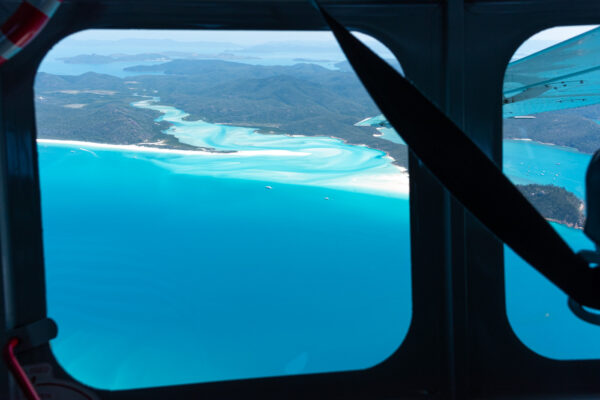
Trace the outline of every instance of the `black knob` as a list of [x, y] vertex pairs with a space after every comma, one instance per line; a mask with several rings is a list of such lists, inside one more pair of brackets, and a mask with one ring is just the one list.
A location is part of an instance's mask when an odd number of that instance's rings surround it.
[[587, 236], [600, 248], [600, 149], [594, 155], [588, 167], [586, 175], [586, 200], [587, 214], [584, 231]]

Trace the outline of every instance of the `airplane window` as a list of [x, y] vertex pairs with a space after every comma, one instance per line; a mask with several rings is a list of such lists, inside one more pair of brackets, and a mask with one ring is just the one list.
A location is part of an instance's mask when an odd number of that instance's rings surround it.
[[[52, 351], [63, 368], [75, 378], [92, 387], [115, 390], [248, 378], [363, 369], [376, 365], [394, 353], [405, 337], [412, 316], [407, 155], [406, 148], [388, 127], [328, 32], [212, 32], [96, 30], [78, 33], [58, 43], [41, 64], [34, 85], [41, 187], [48, 314], [59, 324], [59, 336], [51, 342]], [[365, 35], [360, 36], [387, 59], [394, 57], [382, 45]]]
[[[523, 44], [506, 70], [503, 94], [503, 157], [504, 172], [574, 250], [594, 249], [595, 245], [582, 232], [585, 221], [585, 173], [592, 154], [600, 148], [600, 93], [598, 85], [600, 58], [600, 29], [594, 26], [554, 28], [540, 33]], [[554, 359], [585, 359], [600, 358], [599, 327], [580, 320], [567, 307], [567, 297], [507, 247], [505, 257], [506, 297], [507, 315], [514, 331], [521, 341], [536, 353]]]

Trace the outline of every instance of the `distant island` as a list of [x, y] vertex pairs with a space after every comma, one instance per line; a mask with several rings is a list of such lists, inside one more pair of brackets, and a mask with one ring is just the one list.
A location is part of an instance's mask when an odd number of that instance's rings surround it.
[[145, 62], [149, 61], [162, 62], [170, 61], [170, 58], [164, 55], [157, 53], [144, 53], [135, 55], [121, 54], [106, 55], [92, 54], [85, 54], [68, 57], [59, 58], [57, 59], [68, 64], [106, 64], [116, 62], [134, 61]]
[[576, 229], [583, 229], [585, 221], [584, 206], [584, 202], [572, 193], [561, 187], [551, 185], [529, 184], [527, 185], [516, 185], [519, 190], [546, 219], [563, 224]]
[[204, 59], [227, 60], [243, 60], [258, 59], [258, 57], [243, 55], [239, 55], [228, 52], [212, 53], [173, 52], [162, 52], [158, 53], [124, 54], [98, 55], [100, 54], [84, 54], [68, 57], [57, 58], [67, 64], [79, 64], [98, 65], [119, 62], [167, 62], [176, 59]]
[[294, 58], [293, 60], [294, 62], [309, 63], [328, 62], [332, 62], [332, 60], [326, 59], [320, 59], [302, 58]]

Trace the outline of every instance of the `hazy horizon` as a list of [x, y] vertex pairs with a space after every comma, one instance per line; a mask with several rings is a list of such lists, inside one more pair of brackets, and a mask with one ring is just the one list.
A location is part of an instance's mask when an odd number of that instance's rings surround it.
[[[52, 52], [57, 56], [61, 56], [65, 53], [79, 52], [79, 54], [111, 54], [125, 51], [130, 54], [143, 53], [153, 49], [141, 47], [134, 49], [125, 49], [118, 46], [134, 42], [145, 42], [157, 44], [158, 41], [167, 41], [177, 43], [176, 47], [167, 51], [226, 52], [241, 51], [258, 46], [272, 46], [272, 48], [258, 49], [267, 52], [283, 52], [285, 48], [276, 49], [277, 45], [287, 44], [298, 47], [307, 47], [314, 46], [315, 50], [340, 51], [333, 35], [330, 31], [253, 31], [231, 30], [136, 30], [96, 29], [78, 32], [64, 39], [55, 46]], [[597, 25], [583, 25], [552, 28], [544, 30], [532, 36], [521, 45], [515, 52], [513, 60], [524, 57], [586, 32], [597, 27]], [[353, 32], [359, 39], [379, 53], [388, 57], [393, 55], [385, 45], [372, 37], [363, 33]], [[194, 47], [204, 44], [203, 49]], [[153, 51], [166, 51], [154, 48]]]

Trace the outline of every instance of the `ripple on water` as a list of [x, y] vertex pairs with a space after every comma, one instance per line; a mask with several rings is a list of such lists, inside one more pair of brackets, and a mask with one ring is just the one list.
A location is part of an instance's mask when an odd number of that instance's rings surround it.
[[158, 111], [163, 114], [156, 121], [167, 121], [173, 125], [163, 133], [175, 136], [183, 143], [201, 147], [213, 148], [218, 151], [235, 151], [235, 153], [213, 153], [214, 157], [205, 157], [200, 164], [195, 157], [184, 156], [162, 157], [157, 158], [153, 155], [154, 161], [162, 166], [183, 172], [213, 176], [263, 180], [278, 182], [320, 186], [398, 196], [405, 196], [408, 192], [408, 177], [406, 170], [393, 164], [393, 159], [381, 151], [363, 146], [350, 145], [339, 139], [328, 137], [304, 136], [276, 134], [260, 134], [253, 128], [211, 123], [202, 120], [190, 121], [184, 119], [190, 115], [174, 107], [158, 104], [158, 97], [133, 103], [135, 107]]

